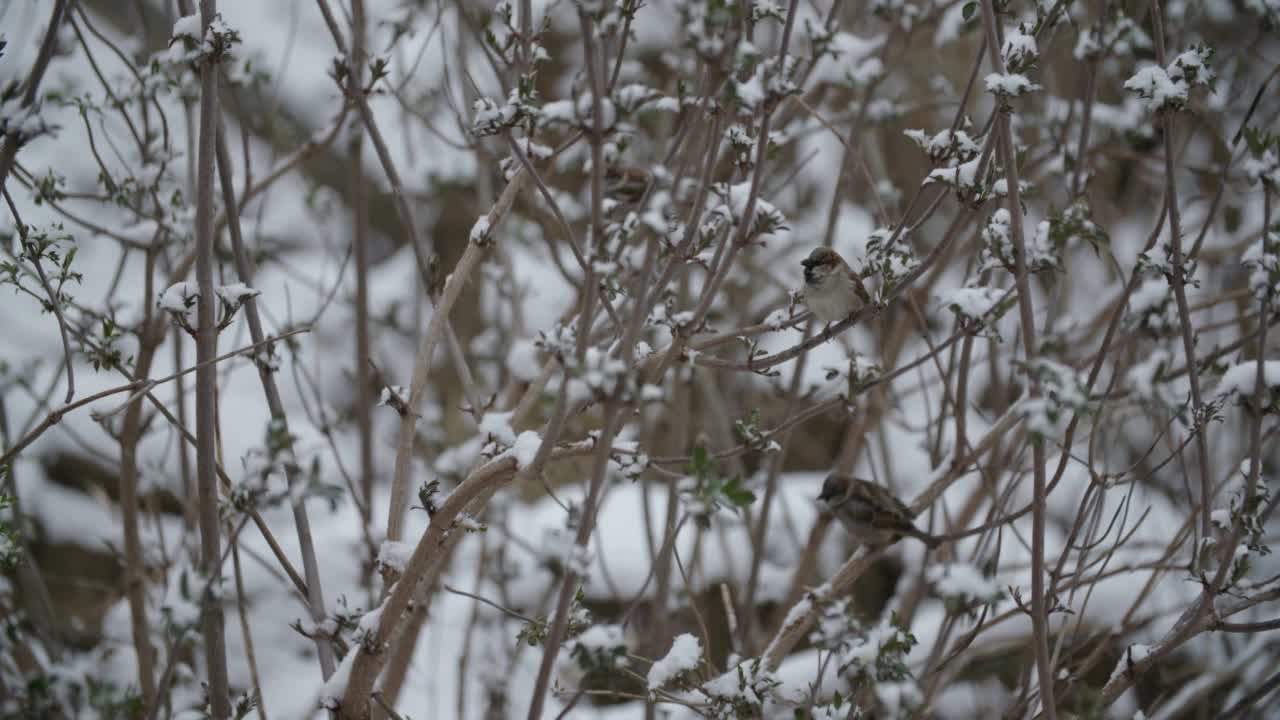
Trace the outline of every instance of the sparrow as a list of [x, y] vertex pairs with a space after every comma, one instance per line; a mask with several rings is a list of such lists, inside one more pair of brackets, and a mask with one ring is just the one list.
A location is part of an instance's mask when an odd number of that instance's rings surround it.
[[856, 310], [866, 293], [860, 280], [841, 256], [829, 247], [816, 247], [801, 264], [804, 268], [805, 289], [803, 293], [805, 305], [811, 310], [815, 319], [828, 325], [845, 318]]
[[916, 528], [913, 521], [915, 514], [887, 489], [868, 481], [838, 474], [831, 474], [826, 478], [818, 498], [854, 538], [867, 545], [876, 546], [887, 546], [897, 542], [905, 535], [919, 539], [932, 549], [944, 539]]
[[607, 194], [624, 202], [636, 203], [641, 200], [653, 179], [651, 173], [641, 168], [631, 167], [609, 166], [605, 172], [605, 189]]

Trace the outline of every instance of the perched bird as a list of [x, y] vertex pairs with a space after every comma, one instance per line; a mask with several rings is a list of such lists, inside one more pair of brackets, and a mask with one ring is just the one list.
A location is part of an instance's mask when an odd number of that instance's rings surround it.
[[605, 190], [607, 194], [623, 202], [635, 203], [641, 200], [652, 181], [652, 174], [642, 168], [630, 167], [608, 166], [605, 172]]
[[805, 305], [812, 311], [814, 318], [821, 322], [829, 324], [846, 318], [859, 306], [860, 298], [866, 294], [862, 284], [842, 257], [829, 247], [817, 247], [801, 263], [804, 268], [805, 287], [803, 292]]
[[905, 535], [919, 539], [931, 548], [942, 542], [942, 538], [918, 529], [913, 522], [915, 514], [887, 489], [868, 481], [838, 474], [831, 474], [825, 480], [818, 500], [823, 503], [853, 537], [866, 545], [885, 546], [895, 543]]

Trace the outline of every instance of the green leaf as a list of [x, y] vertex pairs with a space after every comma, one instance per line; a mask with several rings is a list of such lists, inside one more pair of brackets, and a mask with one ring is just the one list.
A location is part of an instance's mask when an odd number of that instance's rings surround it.
[[747, 419], [740, 419], [735, 421], [735, 429], [741, 438], [745, 440], [752, 440], [759, 434], [760, 412], [758, 408], [753, 408]]
[[965, 3], [962, 12], [963, 21], [967, 22], [971, 20], [977, 11], [978, 5], [976, 1]]
[[1232, 205], [1226, 205], [1223, 210], [1223, 217], [1225, 230], [1229, 233], [1235, 234], [1242, 224], [1242, 212], [1240, 207]]
[[691, 467], [693, 472], [700, 477], [706, 475], [710, 470], [710, 461], [707, 450], [703, 445], [697, 445], [693, 451], [693, 459]]
[[740, 478], [734, 477], [724, 484], [720, 489], [721, 493], [733, 506], [741, 508], [749, 506], [755, 501], [756, 497], [754, 493], [742, 487]]

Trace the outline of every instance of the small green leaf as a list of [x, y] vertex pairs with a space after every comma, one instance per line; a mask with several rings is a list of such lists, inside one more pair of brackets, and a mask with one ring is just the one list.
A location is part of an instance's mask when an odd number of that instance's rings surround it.
[[1238, 230], [1242, 223], [1242, 212], [1240, 207], [1232, 205], [1226, 205], [1223, 210], [1223, 217], [1225, 230], [1229, 233], [1234, 234]]
[[964, 21], [967, 22], [971, 20], [977, 11], [978, 5], [977, 1], [972, 1], [965, 4], [962, 11], [962, 16]]
[[706, 474], [710, 469], [710, 462], [706, 447], [699, 445], [693, 449], [693, 458], [692, 469], [695, 474], [701, 476]]
[[756, 497], [754, 493], [742, 487], [739, 478], [735, 477], [724, 484], [721, 489], [721, 492], [731, 505], [741, 508], [746, 507], [750, 505], [755, 501]]

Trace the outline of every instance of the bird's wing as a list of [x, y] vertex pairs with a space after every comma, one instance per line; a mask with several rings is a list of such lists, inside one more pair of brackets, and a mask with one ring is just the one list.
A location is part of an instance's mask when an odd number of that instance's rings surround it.
[[887, 489], [874, 483], [860, 480], [857, 483], [858, 488], [866, 497], [869, 502], [891, 514], [899, 517], [909, 526], [915, 514], [891, 492]]

